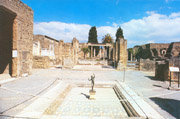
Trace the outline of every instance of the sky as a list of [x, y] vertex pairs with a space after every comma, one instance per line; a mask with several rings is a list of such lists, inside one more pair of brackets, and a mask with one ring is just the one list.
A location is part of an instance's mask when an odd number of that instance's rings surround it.
[[108, 33], [115, 39], [115, 35], [119, 26], [123, 29], [124, 36], [128, 43], [128, 48], [133, 47], [136, 45], [140, 45], [150, 43], [165, 43], [176, 42], [180, 41], [180, 0], [20, 0], [24, 3], [31, 7], [34, 12], [34, 34], [40, 34], [49, 36], [58, 40], [63, 40], [70, 43], [75, 36], [82, 44], [88, 41], [88, 37], [89, 31], [92, 26], [96, 26], [97, 30], [98, 37], [98, 41], [101, 42], [103, 37]]

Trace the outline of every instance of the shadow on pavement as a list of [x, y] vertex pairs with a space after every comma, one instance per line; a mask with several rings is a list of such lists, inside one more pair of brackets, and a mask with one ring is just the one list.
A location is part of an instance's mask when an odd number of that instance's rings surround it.
[[156, 79], [155, 76], [144, 76], [152, 80], [160, 81], [164, 81], [162, 80]]
[[111, 66], [102, 66], [102, 68], [106, 68], [113, 69], [113, 67]]
[[90, 96], [86, 94], [82, 93], [80, 94], [84, 95], [88, 100]]
[[156, 85], [154, 84], [153, 86], [165, 89], [169, 90], [168, 87], [164, 87], [160, 85]]
[[159, 105], [160, 108], [164, 110], [170, 114], [174, 117], [178, 119], [180, 119], [180, 101], [178, 100], [171, 99], [161, 98], [156, 97], [154, 98], [149, 98], [158, 105]]

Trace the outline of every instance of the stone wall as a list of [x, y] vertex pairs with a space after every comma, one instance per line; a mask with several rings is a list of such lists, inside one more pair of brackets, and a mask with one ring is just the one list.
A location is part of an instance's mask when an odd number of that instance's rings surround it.
[[[33, 57], [32, 55], [33, 29], [33, 12], [31, 8], [24, 4], [19, 0], [1, 0], [0, 3], [0, 11], [2, 11], [6, 14], [8, 13], [12, 14], [9, 16], [13, 16], [13, 21], [11, 25], [12, 27], [12, 44], [11, 51], [12, 49], [12, 54], [9, 54], [14, 58], [11, 58], [12, 65], [11, 63], [9, 63], [11, 66], [11, 75], [14, 77], [20, 76], [23, 74], [31, 74], [32, 68], [32, 61]], [[3, 25], [4, 23], [2, 22], [3, 17], [1, 15], [0, 17], [0, 23], [1, 21]], [[2, 29], [6, 29], [7, 28], [6, 26]]]
[[[155, 43], [147, 44], [139, 46], [135, 46], [133, 49], [134, 52], [138, 50], [140, 51], [133, 59], [141, 59], [139, 58], [145, 59], [149, 59], [154, 60], [152, 59], [166, 58], [166, 57], [168, 58], [175, 57], [179, 55], [180, 55], [180, 42], [172, 42], [171, 44], [167, 44], [169, 43], [165, 44]], [[129, 58], [127, 59], [131, 60], [132, 59], [131, 57], [132, 54], [129, 51], [128, 55], [129, 53]]]
[[142, 71], [155, 71], [156, 67], [156, 62], [154, 60], [146, 59], [140, 59], [139, 62], [139, 70]]
[[41, 57], [43, 56], [34, 56], [33, 59], [33, 68], [36, 69], [46, 69], [50, 67], [50, 63], [49, 65], [50, 61], [49, 57], [45, 56]]
[[[154, 43], [149, 43], [151, 44], [147, 44], [139, 46], [135, 46], [133, 49], [134, 54], [132, 54], [129, 52], [128, 51], [129, 57], [128, 59], [131, 60], [140, 59], [140, 58], [144, 59], [148, 59], [152, 60], [154, 59], [161, 58], [165, 57], [167, 50], [168, 49], [170, 44], [166, 44]], [[133, 55], [135, 56], [132, 56]]]
[[153, 43], [149, 44], [146, 44], [141, 46], [140, 49], [140, 58], [146, 59], [150, 58], [149, 59], [153, 60], [155, 58], [160, 58], [165, 56], [166, 54], [166, 52], [170, 44], [162, 44]]

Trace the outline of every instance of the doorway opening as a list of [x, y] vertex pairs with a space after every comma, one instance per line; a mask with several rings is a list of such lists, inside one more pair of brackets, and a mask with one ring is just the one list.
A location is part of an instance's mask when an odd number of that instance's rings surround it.
[[8, 74], [12, 75], [12, 54], [13, 38], [13, 26], [14, 20], [16, 16], [16, 14], [5, 8], [1, 6], [0, 7], [0, 74]]

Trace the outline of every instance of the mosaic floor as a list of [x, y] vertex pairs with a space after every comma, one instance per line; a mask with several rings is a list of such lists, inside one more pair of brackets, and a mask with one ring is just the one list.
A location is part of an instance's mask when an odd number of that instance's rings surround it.
[[96, 88], [96, 100], [90, 100], [88, 99], [89, 93], [89, 88], [84, 88], [76, 87], [71, 90], [63, 102], [56, 111], [55, 114], [56, 115], [67, 116], [71, 115], [72, 116], [83, 116], [94, 117], [98, 116], [103, 117], [103, 116], [108, 117], [128, 117], [124, 109], [118, 99], [113, 89], [111, 88]]

